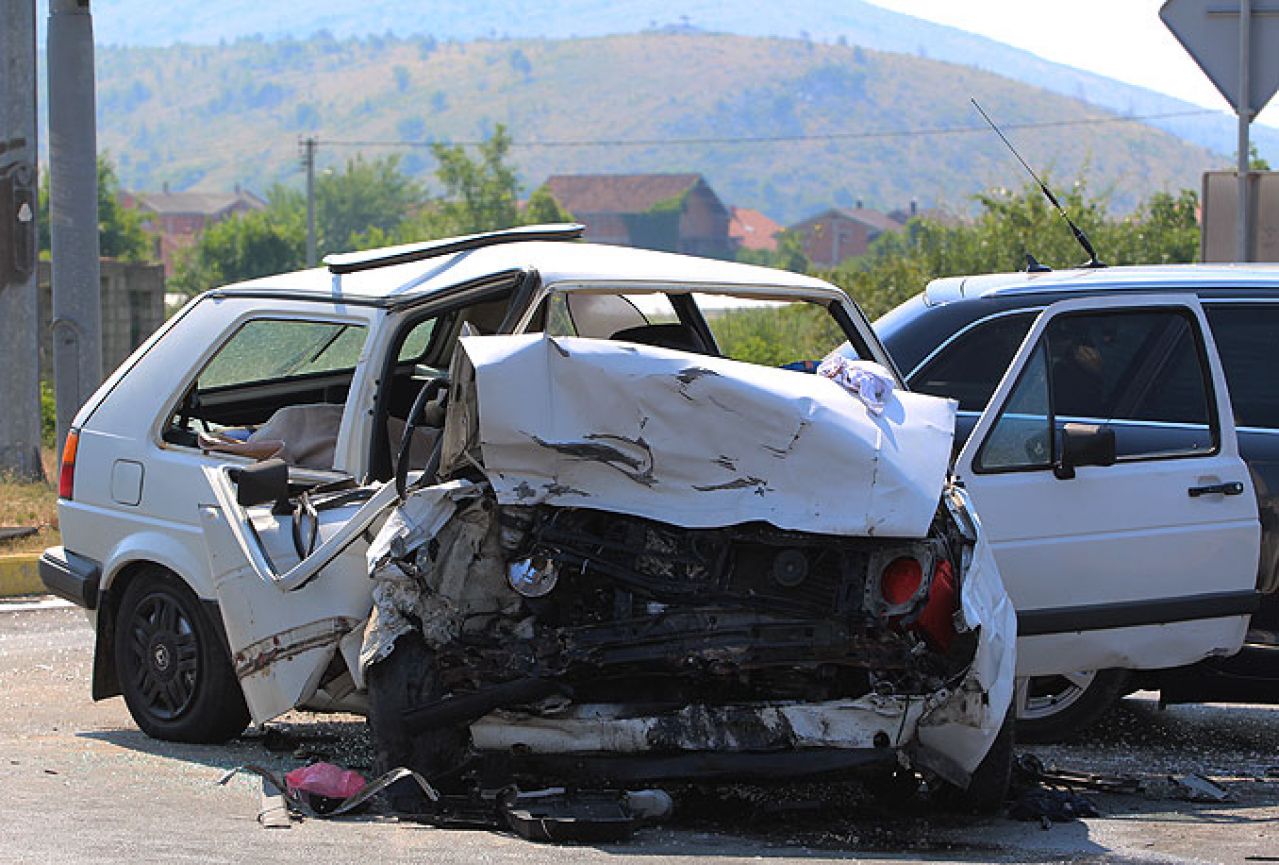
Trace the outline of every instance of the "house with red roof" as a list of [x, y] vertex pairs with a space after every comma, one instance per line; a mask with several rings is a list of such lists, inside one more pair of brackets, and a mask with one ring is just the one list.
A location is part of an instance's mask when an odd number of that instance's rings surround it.
[[801, 235], [805, 255], [812, 264], [822, 267], [833, 267], [848, 259], [864, 254], [875, 239], [884, 233], [902, 230], [905, 226], [888, 215], [878, 211], [859, 206], [853, 209], [832, 208], [793, 225], [788, 229]]
[[202, 231], [208, 226], [238, 213], [264, 209], [267, 203], [260, 197], [236, 185], [234, 192], [170, 192], [166, 183], [161, 193], [126, 193], [122, 195], [123, 206], [135, 208], [141, 215], [143, 228], [155, 238], [155, 255], [163, 264], [166, 277], [172, 275], [179, 250], [193, 245]]
[[730, 212], [700, 174], [683, 174], [641, 174], [555, 175], [546, 180], [546, 188], [561, 206], [586, 226], [585, 238], [590, 241], [720, 258], [731, 258], [736, 250], [729, 234]]
[[729, 236], [737, 248], [769, 252], [774, 252], [777, 248], [777, 236], [784, 229], [781, 225], [757, 210], [742, 207], [730, 206]]

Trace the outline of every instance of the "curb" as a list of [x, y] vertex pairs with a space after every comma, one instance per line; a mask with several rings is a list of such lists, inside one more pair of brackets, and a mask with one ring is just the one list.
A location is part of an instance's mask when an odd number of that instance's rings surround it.
[[47, 592], [38, 574], [38, 565], [39, 553], [21, 553], [17, 554], [0, 555], [0, 597], [11, 597], [27, 595], [41, 595]]

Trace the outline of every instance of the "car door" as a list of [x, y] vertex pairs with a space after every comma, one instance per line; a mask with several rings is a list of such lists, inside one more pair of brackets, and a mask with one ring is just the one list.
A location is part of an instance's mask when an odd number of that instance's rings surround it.
[[1210, 330], [1198, 300], [1181, 294], [1067, 300], [1049, 306], [1036, 320], [956, 461], [954, 472], [972, 496], [1019, 618], [1018, 675], [1056, 675], [1084, 669], [1171, 667], [1238, 650], [1257, 600], [1255, 585], [1260, 529], [1252, 482], [1239, 454], [1227, 387]]

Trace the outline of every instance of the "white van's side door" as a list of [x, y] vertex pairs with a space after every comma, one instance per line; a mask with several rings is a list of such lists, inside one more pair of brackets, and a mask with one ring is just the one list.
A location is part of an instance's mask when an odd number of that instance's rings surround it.
[[1197, 299], [1180, 295], [1134, 295], [1062, 301], [1050, 306], [1038, 317], [955, 463], [956, 474], [973, 497], [1019, 620], [1018, 675], [1048, 675], [1114, 667], [1147, 669], [1177, 666], [1239, 649], [1258, 597], [1255, 590], [1260, 531], [1254, 489], [1238, 450], [1227, 387], [1213, 339]]

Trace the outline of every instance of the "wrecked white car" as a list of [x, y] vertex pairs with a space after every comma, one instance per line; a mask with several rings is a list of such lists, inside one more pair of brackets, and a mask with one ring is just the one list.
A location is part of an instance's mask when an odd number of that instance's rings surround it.
[[[602, 783], [833, 776], [906, 767], [970, 792], [970, 805], [990, 808], [1002, 801], [1010, 766], [1015, 617], [964, 491], [947, 484], [955, 403], [904, 391], [859, 309], [835, 287], [809, 277], [735, 264], [572, 242], [572, 227], [538, 227], [327, 259], [329, 267], [232, 286], [199, 297], [116, 372], [79, 415], [64, 458], [60, 509], [65, 547], [47, 551], [41, 567], [49, 588], [88, 607], [97, 624], [94, 697], [122, 693], [141, 729], [162, 739], [220, 740], [295, 708], [368, 712], [381, 763], [407, 766], [436, 781], [474, 777], [558, 779]], [[816, 373], [744, 362], [728, 350], [735, 307], [779, 307], [779, 318], [818, 334], [799, 362], [848, 344]]]

